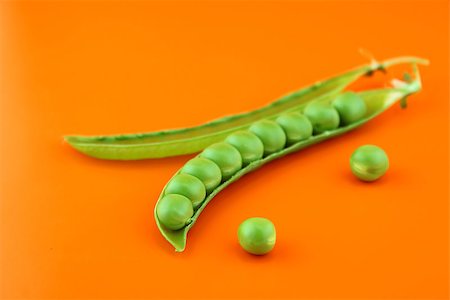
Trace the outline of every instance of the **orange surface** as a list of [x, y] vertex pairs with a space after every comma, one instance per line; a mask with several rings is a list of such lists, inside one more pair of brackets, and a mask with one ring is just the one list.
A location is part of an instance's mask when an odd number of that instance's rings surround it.
[[[23, 2], [2, 1], [1, 6], [1, 219], [0, 227], [1, 241], [1, 298], [59, 299], [134, 298], [204, 299], [209, 298], [448, 299], [449, 263], [449, 158], [449, 52], [448, 1], [335, 1], [129, 2], [111, 1]], [[291, 90], [366, 62], [356, 49], [366, 47], [380, 59], [403, 55], [416, 55], [431, 59], [431, 66], [422, 68], [424, 91], [410, 98], [408, 110], [393, 108], [365, 126], [349, 134], [283, 158], [247, 176], [221, 193], [206, 209], [191, 232], [185, 253], [176, 253], [158, 232], [152, 215], [155, 202], [166, 181], [192, 156], [132, 162], [99, 161], [79, 154], [62, 141], [63, 134], [106, 134], [149, 131], [195, 125], [223, 115], [254, 109]], [[236, 231], [242, 219], [262, 215], [274, 221], [279, 235], [275, 250], [267, 257], [253, 257], [243, 252], [237, 244]], [[354, 148], [367, 142], [382, 146], [391, 158], [391, 168], [383, 179], [372, 184], [359, 183], [350, 173], [347, 161]], [[370, 83], [361, 82], [357, 87], [366, 88]]]

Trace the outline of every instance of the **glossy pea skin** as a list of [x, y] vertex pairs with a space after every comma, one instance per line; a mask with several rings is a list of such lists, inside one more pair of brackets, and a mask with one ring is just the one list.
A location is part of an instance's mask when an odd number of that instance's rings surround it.
[[239, 242], [243, 249], [249, 253], [256, 255], [263, 255], [268, 253], [274, 248], [276, 240], [276, 232], [275, 227], [271, 221], [265, 218], [256, 217], [254, 218], [250, 218], [241, 223], [238, 229], [238, 238]]
[[177, 230], [183, 228], [188, 222], [194, 213], [192, 203], [187, 197], [181, 195], [175, 194], [167, 194], [159, 201], [156, 210], [158, 218], [163, 225], [169, 229], [173, 230]]
[[225, 142], [235, 147], [239, 152], [241, 154], [243, 165], [246, 165], [252, 162], [262, 158], [264, 153], [264, 146], [261, 140], [254, 134], [248, 131], [239, 131], [230, 135], [226, 138]]
[[341, 125], [348, 125], [358, 121], [362, 119], [366, 115], [367, 109], [365, 101], [357, 94], [352, 92], [347, 92], [337, 96], [333, 102], [333, 107], [338, 111], [340, 118]]
[[283, 149], [286, 143], [286, 136], [281, 126], [275, 122], [270, 120], [262, 120], [252, 124], [248, 130], [253, 133], [261, 140], [264, 146], [264, 156], [269, 155]]
[[204, 149], [204, 150], [200, 155], [200, 157], [206, 158], [212, 161], [218, 165], [221, 171], [222, 175], [222, 180], [224, 181], [228, 179], [239, 170], [242, 168], [242, 159], [240, 154], [238, 150], [234, 147], [229, 144], [224, 142], [220, 142], [211, 145]]
[[306, 106], [304, 110], [304, 114], [310, 121], [312, 123], [314, 134], [319, 134], [331, 130], [335, 129], [339, 127], [340, 119], [337, 110], [330, 105], [324, 103], [316, 102], [312, 102]]
[[191, 175], [200, 179], [205, 186], [206, 190], [208, 194], [215, 188], [219, 185], [222, 179], [221, 171], [218, 165], [212, 161], [208, 159], [200, 157], [196, 157], [188, 161], [183, 167], [179, 173]]
[[287, 138], [287, 144], [290, 145], [295, 143], [306, 139], [312, 136], [313, 130], [312, 124], [307, 117], [298, 112], [291, 112], [283, 114], [276, 119], [276, 122], [281, 126], [285, 133]]
[[385, 174], [389, 167], [389, 160], [384, 150], [377, 146], [373, 145], [365, 145], [356, 149], [353, 153], [350, 159], [350, 164], [352, 173], [358, 178], [363, 181], [369, 182], [374, 181], [378, 179]]
[[192, 203], [195, 210], [198, 206], [202, 203], [206, 196], [206, 190], [205, 186], [200, 179], [194, 176], [187, 174], [177, 174], [170, 180], [165, 189], [165, 194], [177, 194], [182, 195], [188, 198]]

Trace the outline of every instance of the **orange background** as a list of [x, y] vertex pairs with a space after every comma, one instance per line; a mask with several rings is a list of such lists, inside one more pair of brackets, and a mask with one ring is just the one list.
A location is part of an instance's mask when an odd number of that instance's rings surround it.
[[[47, 2], [1, 2], [1, 224], [1, 297], [5, 299], [85, 298], [233, 298], [448, 299], [449, 143], [449, 50], [448, 1], [272, 1], [191, 2], [51, 1]], [[359, 47], [367, 48], [380, 59], [404, 55], [416, 55], [431, 59], [431, 66], [422, 68], [424, 91], [410, 98], [408, 110], [393, 108], [358, 130], [271, 163], [230, 186], [212, 201], [190, 233], [186, 252], [177, 254], [158, 232], [153, 217], [153, 205], [166, 182], [191, 156], [132, 162], [100, 161], [80, 155], [61, 140], [64, 134], [107, 134], [149, 131], [195, 125], [218, 117], [259, 107], [287, 92], [368, 61], [357, 53]], [[237, 245], [236, 230], [241, 221], [251, 216], [265, 216], [275, 223], [279, 238], [274, 252], [264, 257], [249, 256]], [[391, 170], [379, 181], [372, 184], [359, 183], [349, 172], [348, 159], [354, 148], [367, 142], [382, 146], [391, 158]], [[369, 87], [364, 81], [355, 87]]]

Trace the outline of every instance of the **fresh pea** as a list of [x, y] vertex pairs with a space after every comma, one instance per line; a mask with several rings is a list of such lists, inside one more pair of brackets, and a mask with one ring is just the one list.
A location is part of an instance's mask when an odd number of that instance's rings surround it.
[[312, 136], [313, 128], [311, 123], [308, 118], [301, 114], [297, 112], [291, 112], [282, 115], [275, 120], [283, 129], [286, 135], [287, 139], [287, 144], [290, 145], [295, 143], [306, 139]]
[[192, 204], [190, 200], [186, 197], [181, 195], [175, 194], [168, 194], [162, 197], [157, 205], [156, 209], [156, 213], [158, 218], [164, 226], [170, 230], [177, 230], [183, 228], [188, 222], [194, 213]]
[[219, 166], [222, 174], [222, 178], [225, 182], [227, 180], [242, 167], [242, 160], [241, 156], [239, 152], [236, 148], [225, 142], [221, 142], [212, 145], [206, 148], [200, 155], [201, 157], [209, 159]]
[[262, 158], [264, 153], [264, 146], [261, 140], [254, 134], [248, 131], [238, 131], [228, 136], [225, 141], [236, 148], [240, 152], [242, 159], [243, 165], [246, 165], [254, 161]]
[[351, 124], [360, 120], [364, 117], [367, 111], [366, 103], [364, 101], [359, 95], [353, 92], [347, 92], [337, 96], [333, 103], [334, 108], [338, 111], [340, 118], [341, 125], [346, 125]]
[[378, 179], [385, 174], [389, 167], [389, 160], [387, 155], [384, 150], [377, 146], [373, 145], [365, 145], [356, 149], [352, 155], [350, 159], [350, 164], [352, 172], [355, 176], [361, 180], [370, 182]]
[[238, 239], [240, 244], [244, 250], [252, 254], [257, 255], [263, 255], [269, 253], [274, 248], [276, 240], [276, 232], [275, 227], [271, 221], [265, 218], [254, 217], [256, 218], [250, 218], [241, 223], [238, 229]]
[[325, 103], [317, 102], [312, 102], [306, 106], [304, 112], [305, 116], [309, 119], [312, 124], [313, 128], [315, 134], [319, 134], [328, 131], [333, 130], [339, 127], [339, 115], [335, 108]]
[[400, 57], [380, 62], [374, 61], [370, 63], [350, 70], [337, 76], [319, 82], [289, 94], [261, 108], [248, 112], [222, 118], [195, 127], [146, 133], [104, 136], [81, 136], [77, 135], [65, 136], [65, 140], [74, 148], [87, 155], [98, 158], [116, 160], [132, 160], [173, 156], [198, 152], [210, 145], [224, 140], [230, 133], [248, 128], [250, 124], [258, 120], [271, 118], [289, 110], [299, 109], [309, 102], [319, 98], [327, 97], [332, 99], [350, 84], [362, 76], [371, 74], [378, 70], [383, 70], [393, 65], [405, 63], [413, 63], [428, 64], [428, 60], [412, 57]]
[[197, 208], [202, 202], [205, 198], [206, 194], [205, 186], [200, 179], [191, 175], [187, 174], [177, 174], [171, 179], [167, 185], [165, 190], [165, 194], [177, 194], [182, 195], [190, 199], [192, 203], [194, 208]]
[[202, 181], [205, 186], [206, 190], [208, 194], [215, 188], [219, 185], [222, 179], [221, 169], [212, 161], [208, 159], [200, 157], [196, 157], [187, 162], [180, 172], [181, 173], [189, 174], [196, 177]]
[[262, 142], [264, 146], [264, 156], [266, 156], [283, 149], [286, 143], [286, 136], [283, 130], [280, 125], [273, 121], [269, 120], [263, 120], [256, 122], [250, 126], [249, 130], [257, 136]]

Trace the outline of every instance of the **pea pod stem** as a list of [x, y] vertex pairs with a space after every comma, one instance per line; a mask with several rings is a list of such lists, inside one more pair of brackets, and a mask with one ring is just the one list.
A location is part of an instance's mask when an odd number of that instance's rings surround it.
[[211, 144], [224, 139], [227, 135], [235, 131], [247, 128], [253, 122], [257, 120], [274, 117], [289, 110], [293, 110], [304, 104], [319, 98], [329, 98], [335, 96], [351, 83], [355, 81], [360, 77], [380, 69], [384, 69], [394, 65], [408, 63], [428, 64], [427, 60], [415, 57], [399, 57], [386, 60], [379, 63], [375, 61], [322, 81], [317, 82], [312, 85], [289, 94], [261, 108], [248, 112], [225, 117], [194, 127], [146, 133], [105, 136], [65, 136], [65, 140], [74, 148], [89, 156], [102, 159], [119, 160], [133, 160], [166, 157], [194, 153], [200, 151]]
[[[349, 125], [345, 126], [313, 136], [306, 140], [301, 141], [272, 154], [251, 163], [237, 172], [230, 178], [222, 183], [211, 192], [197, 210], [184, 228], [174, 231], [166, 229], [158, 219], [156, 211], [157, 202], [155, 208], [155, 217], [156, 223], [161, 233], [170, 244], [174, 247], [177, 252], [181, 252], [185, 250], [188, 233], [200, 215], [207, 205], [218, 193], [237, 180], [246, 174], [251, 172], [276, 159], [331, 138], [344, 134], [366, 123], [380, 114], [397, 102], [413, 93], [420, 91], [421, 87], [420, 76], [419, 72], [415, 64], [413, 64], [413, 72], [415, 77], [411, 82], [407, 82], [400, 87], [377, 89], [360, 92], [358, 93], [366, 103], [367, 107], [367, 112], [365, 117], [361, 120]], [[330, 101], [333, 99], [327, 98], [315, 99], [315, 101]], [[163, 190], [158, 200], [158, 203], [164, 195], [164, 190]]]

